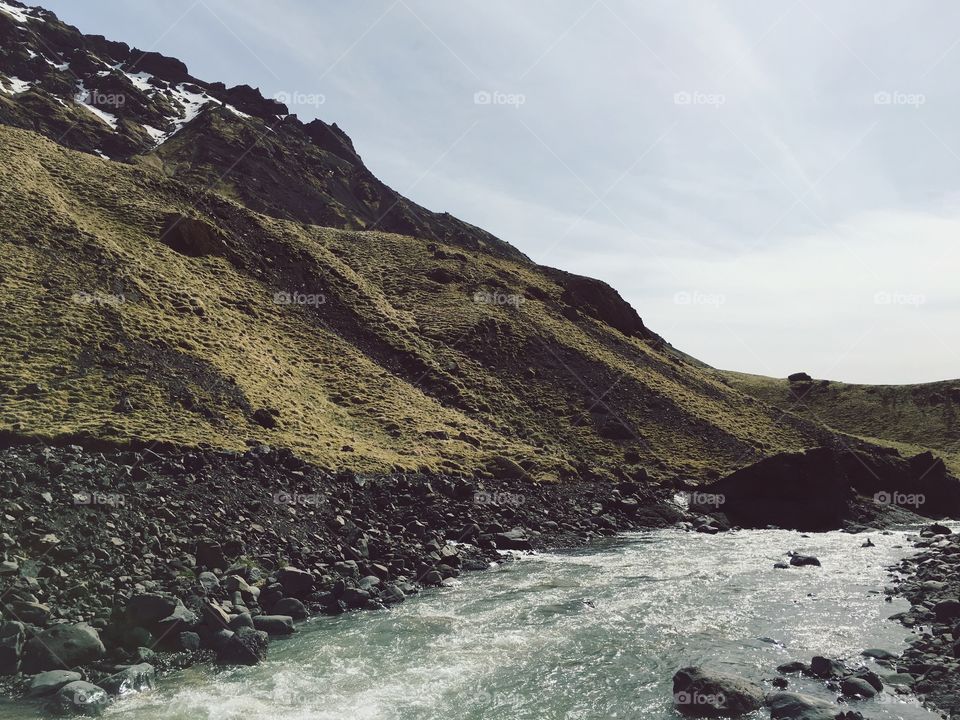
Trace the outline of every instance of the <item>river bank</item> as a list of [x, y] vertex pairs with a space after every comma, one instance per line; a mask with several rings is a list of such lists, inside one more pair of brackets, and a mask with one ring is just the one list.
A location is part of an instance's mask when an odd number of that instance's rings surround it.
[[[6, 692], [51, 701], [57, 710], [94, 712], [116, 695], [154, 684], [156, 673], [179, 669], [199, 661], [254, 665], [266, 657], [269, 636], [289, 635], [295, 622], [311, 616], [395, 605], [421, 589], [501, 560], [498, 550], [572, 546], [623, 531], [670, 525], [686, 518], [665, 489], [628, 482], [612, 487], [591, 483], [536, 484], [518, 467], [504, 467], [505, 478], [470, 480], [423, 476], [362, 477], [346, 472], [333, 475], [282, 451], [259, 445], [244, 453], [161, 450], [96, 452], [76, 446], [13, 446], [0, 451], [3, 503], [0, 597], [5, 620], [0, 627], [0, 666]], [[38, 685], [37, 673], [80, 668], [80, 675], [43, 675]]]
[[898, 563], [894, 587], [888, 590], [889, 595], [905, 597], [911, 604], [911, 609], [895, 617], [917, 634], [904, 654], [905, 671], [910, 674], [912, 690], [931, 705], [944, 711], [951, 719], [960, 718], [960, 534], [954, 533], [946, 526], [935, 526], [914, 543], [921, 552]]

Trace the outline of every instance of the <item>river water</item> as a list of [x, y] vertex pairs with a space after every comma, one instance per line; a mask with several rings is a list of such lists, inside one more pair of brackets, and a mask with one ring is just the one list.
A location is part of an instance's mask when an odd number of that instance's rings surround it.
[[[233, 669], [196, 668], [163, 678], [158, 689], [115, 704], [106, 715], [117, 720], [414, 720], [677, 719], [672, 703], [671, 675], [682, 665], [706, 664], [769, 684], [777, 665], [792, 660], [808, 661], [812, 655], [856, 659], [864, 648], [876, 647], [899, 653], [909, 632], [886, 617], [909, 606], [904, 600], [887, 603], [880, 591], [889, 579], [884, 568], [912, 552], [903, 533], [869, 535], [878, 547], [860, 548], [867, 536], [831, 533], [806, 536], [790, 531], [741, 531], [713, 536], [667, 530], [622, 536], [581, 550], [527, 556], [484, 573], [473, 573], [447, 587], [425, 592], [390, 611], [354, 613], [305, 622], [293, 637], [272, 642], [268, 660], [258, 667]], [[929, 720], [937, 716], [887, 691], [877, 699], [855, 704], [867, 719]], [[823, 568], [772, 569], [789, 549], [818, 555]], [[790, 678], [790, 689], [835, 700], [820, 682]], [[0, 706], [2, 720], [36, 716], [22, 707]]]

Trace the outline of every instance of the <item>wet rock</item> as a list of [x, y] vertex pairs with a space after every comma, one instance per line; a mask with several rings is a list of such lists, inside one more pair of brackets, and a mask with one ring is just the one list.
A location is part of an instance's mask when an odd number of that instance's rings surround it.
[[795, 567], [812, 566], [820, 567], [821, 563], [817, 557], [798, 554], [792, 554], [790, 561], [790, 565]]
[[897, 660], [898, 656], [886, 650], [874, 648], [870, 648], [864, 650], [861, 654], [865, 657], [873, 658], [879, 661], [886, 661], [888, 662]]
[[33, 677], [28, 688], [27, 693], [27, 697], [41, 697], [51, 695], [56, 692], [69, 683], [82, 680], [81, 674], [77, 672], [62, 670], [53, 670], [41, 673]]
[[826, 658], [822, 656], [814, 656], [811, 661], [810, 668], [810, 673], [814, 676], [823, 679], [838, 678], [842, 677], [848, 673], [847, 668], [839, 661]]
[[244, 627], [239, 629], [225, 640], [217, 655], [219, 662], [226, 664], [241, 665], [255, 665], [266, 659], [269, 640], [268, 633], [250, 628]]
[[790, 692], [776, 692], [767, 696], [765, 701], [770, 710], [772, 720], [835, 720], [840, 711], [837, 706], [803, 694]]
[[142, 663], [118, 668], [113, 674], [100, 681], [99, 685], [111, 695], [120, 696], [135, 692], [140, 692], [154, 687], [156, 680], [156, 671], [153, 665], [146, 663]]
[[532, 550], [532, 543], [525, 529], [516, 527], [508, 531], [495, 534], [493, 539], [496, 544], [498, 549], [521, 550]]
[[265, 632], [269, 635], [283, 635], [292, 634], [295, 630], [292, 617], [280, 615], [261, 615], [253, 618], [253, 621], [255, 629]]
[[763, 707], [764, 692], [761, 686], [745, 679], [732, 675], [710, 671], [700, 667], [693, 666], [681, 669], [673, 676], [673, 693], [675, 706], [679, 712], [688, 715], [697, 715], [739, 717]]
[[96, 716], [101, 715], [111, 702], [107, 693], [102, 688], [81, 680], [65, 684], [56, 694], [51, 704], [51, 711], [61, 715], [73, 715]]
[[849, 677], [842, 680], [840, 685], [841, 691], [846, 697], [861, 698], [873, 698], [879, 691], [864, 679], [857, 677]]
[[781, 665], [776, 668], [779, 673], [790, 673], [809, 672], [809, 666], [802, 662], [798, 661], [792, 661]]
[[202, 644], [200, 635], [194, 632], [187, 631], [183, 632], [180, 632], [178, 636], [178, 649], [187, 652], [191, 653], [199, 651]]
[[96, 630], [85, 624], [70, 625], [60, 624], [45, 630], [29, 640], [24, 647], [22, 663], [23, 672], [31, 674], [54, 669], [67, 669], [99, 659], [105, 654], [106, 650]]

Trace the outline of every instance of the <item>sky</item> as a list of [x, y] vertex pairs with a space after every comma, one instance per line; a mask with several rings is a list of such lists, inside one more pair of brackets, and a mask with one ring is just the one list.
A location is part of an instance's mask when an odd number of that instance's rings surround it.
[[800, 370], [819, 378], [866, 383], [908, 383], [960, 378], [960, 129], [956, 83], [960, 61], [960, 5], [949, 0], [796, 0], [523, 0], [367, 0], [347, 3], [330, 0], [167, 0], [150, 4], [111, 0], [46, 0], [41, 4], [82, 30], [177, 57], [200, 79], [258, 86], [265, 96], [281, 99], [305, 121], [317, 117], [345, 129], [369, 168], [388, 185], [434, 211], [446, 211], [497, 234], [537, 262], [609, 281], [671, 344], [716, 367], [781, 377]]

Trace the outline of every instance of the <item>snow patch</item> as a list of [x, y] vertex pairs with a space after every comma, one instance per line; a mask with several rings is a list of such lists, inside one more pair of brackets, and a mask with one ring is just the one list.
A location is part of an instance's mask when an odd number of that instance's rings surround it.
[[151, 126], [144, 124], [142, 127], [155, 142], [156, 144], [160, 144], [167, 139], [167, 133]]
[[[25, 92], [32, 87], [32, 83], [25, 81], [13, 76], [9, 76], [4, 82], [0, 82], [0, 91], [12, 95], [16, 95]], [[11, 88], [4, 87], [4, 84], [9, 86]]]
[[145, 92], [157, 89], [149, 81], [153, 79], [153, 75], [145, 72], [141, 72], [137, 73], [124, 73], [136, 88]]
[[25, 23], [30, 19], [36, 19], [27, 13], [26, 9], [16, 7], [0, 0], [0, 10], [13, 17], [14, 20], [19, 23]]
[[75, 102], [84, 107], [116, 131], [118, 124], [118, 120], [116, 116], [106, 112], [95, 106], [89, 103], [90, 93], [81, 87], [80, 87], [74, 98]]

